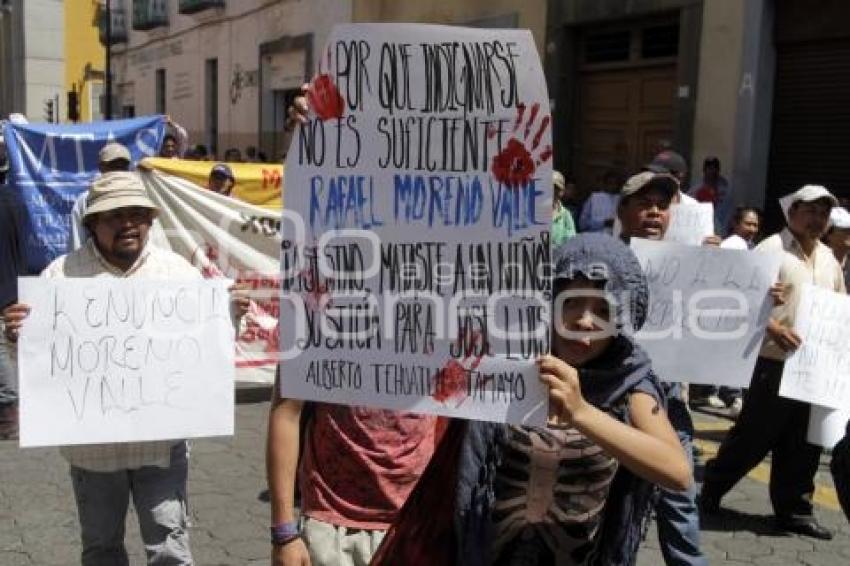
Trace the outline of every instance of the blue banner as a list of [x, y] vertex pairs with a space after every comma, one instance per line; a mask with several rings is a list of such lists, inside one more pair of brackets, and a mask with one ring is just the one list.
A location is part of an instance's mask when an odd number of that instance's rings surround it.
[[21, 222], [21, 238], [26, 251], [28, 273], [37, 274], [53, 259], [67, 252], [70, 229], [70, 212], [77, 197], [87, 189], [98, 173], [98, 152], [108, 141], [116, 141], [126, 146], [130, 152], [133, 165], [142, 158], [157, 155], [165, 130], [164, 116], [150, 116], [139, 118], [70, 125], [50, 124], [18, 124], [6, 123], [3, 131], [10, 163], [7, 190], [13, 191], [25, 212]]

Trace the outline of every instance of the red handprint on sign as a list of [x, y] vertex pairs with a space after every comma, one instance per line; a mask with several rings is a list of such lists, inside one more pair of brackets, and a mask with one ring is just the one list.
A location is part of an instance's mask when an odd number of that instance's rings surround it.
[[535, 134], [530, 141], [530, 149], [526, 148], [533, 126], [537, 120], [540, 109], [540, 104], [536, 103], [532, 106], [527, 120], [524, 124], [524, 132], [521, 141], [517, 136], [525, 115], [526, 107], [523, 103], [517, 106], [517, 116], [511, 133], [511, 137], [504, 148], [493, 158], [492, 167], [492, 172], [495, 178], [502, 184], [513, 187], [517, 187], [526, 183], [531, 179], [538, 166], [552, 157], [551, 145], [544, 146], [536, 158], [531, 155], [538, 150], [543, 136], [550, 124], [551, 118], [548, 114], [543, 116]]
[[[436, 401], [444, 404], [451, 400], [457, 400], [456, 408], [460, 406], [468, 397], [469, 389], [470, 372], [474, 371], [480, 364], [482, 356], [470, 353], [460, 362], [453, 359], [448, 361], [439, 371], [436, 376], [436, 386], [432, 398]], [[473, 332], [471, 336], [471, 344], [476, 345], [482, 337], [479, 332]]]
[[327, 61], [327, 72], [323, 72], [322, 67], [322, 62], [319, 63], [319, 74], [312, 79], [307, 95], [308, 101], [311, 108], [321, 120], [325, 121], [342, 117], [345, 109], [345, 102], [340, 92], [334, 83], [331, 75], [332, 69], [332, 62], [331, 49], [329, 45], [326, 53]]
[[330, 302], [330, 296], [328, 284], [320, 282], [318, 274], [308, 267], [303, 270], [299, 274], [304, 283], [304, 290], [301, 294], [306, 308], [313, 311], [323, 311]]

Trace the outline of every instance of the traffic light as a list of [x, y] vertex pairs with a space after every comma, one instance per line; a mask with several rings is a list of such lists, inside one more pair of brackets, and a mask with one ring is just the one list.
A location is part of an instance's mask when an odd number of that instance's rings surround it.
[[52, 99], [45, 101], [45, 121], [49, 123], [54, 123], [54, 102]]
[[73, 122], [78, 122], [80, 118], [79, 98], [78, 94], [75, 90], [67, 91], [67, 115], [69, 120]]

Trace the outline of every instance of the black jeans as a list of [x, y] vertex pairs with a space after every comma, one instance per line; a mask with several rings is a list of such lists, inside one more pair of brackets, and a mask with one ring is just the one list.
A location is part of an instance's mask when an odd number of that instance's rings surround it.
[[822, 448], [806, 442], [810, 404], [778, 396], [778, 391], [784, 363], [759, 357], [750, 387], [745, 397], [742, 413], [722, 443], [717, 456], [706, 464], [703, 494], [721, 498], [727, 492], [768, 454], [772, 453], [770, 480], [770, 498], [777, 518], [811, 517], [813, 513], [814, 476], [817, 470]]
[[847, 430], [843, 439], [833, 448], [830, 468], [840, 505], [849, 522], [850, 520], [850, 423], [848, 423]]

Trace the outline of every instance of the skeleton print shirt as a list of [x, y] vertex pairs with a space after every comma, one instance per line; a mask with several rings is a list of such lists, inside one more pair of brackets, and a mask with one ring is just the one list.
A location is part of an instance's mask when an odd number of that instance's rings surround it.
[[593, 547], [595, 537], [601, 524], [610, 487], [619, 463], [598, 446], [575, 429], [547, 430], [511, 427], [504, 455], [496, 476], [496, 500], [492, 517], [495, 539], [494, 564], [517, 566], [584, 564]]

